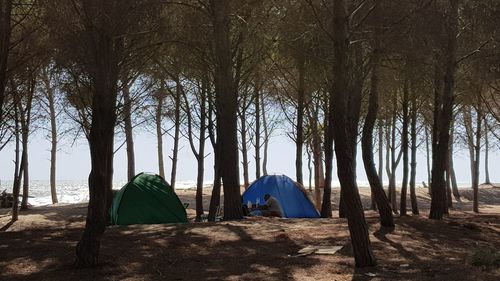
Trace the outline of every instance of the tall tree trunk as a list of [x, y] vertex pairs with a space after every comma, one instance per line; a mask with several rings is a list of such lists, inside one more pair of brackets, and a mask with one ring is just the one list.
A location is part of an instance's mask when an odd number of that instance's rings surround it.
[[[381, 225], [385, 227], [394, 227], [392, 212], [388, 199], [383, 189], [382, 182], [378, 175], [373, 157], [373, 132], [377, 117], [379, 106], [379, 70], [381, 57], [380, 40], [380, 28], [378, 25], [375, 33], [374, 44], [374, 48], [372, 56], [372, 61], [371, 86], [368, 106], [368, 110], [363, 129], [361, 142], [362, 148], [362, 155], [365, 171], [370, 184], [372, 198], [374, 198], [379, 211]], [[380, 11], [380, 2], [377, 0], [373, 16], [379, 19]]]
[[221, 185], [221, 178], [219, 169], [218, 165], [218, 161], [216, 158], [214, 165], [214, 180], [209, 208], [208, 222], [209, 221], [215, 221], [217, 213], [217, 209], [220, 205]]
[[196, 200], [196, 217], [199, 221], [204, 212], [203, 201], [203, 189], [205, 154], [206, 130], [206, 117], [207, 113], [206, 111], [207, 87], [206, 83], [208, 82], [204, 81], [202, 87], [200, 99], [200, 120], [199, 141], [197, 163], [197, 177]]
[[29, 185], [28, 154], [28, 133], [24, 133], [25, 129], [22, 129], [22, 146], [23, 150], [22, 152], [23, 164], [22, 169], [23, 167], [23, 194], [21, 203], [20, 210], [28, 210]]
[[126, 142], [127, 160], [127, 173], [128, 181], [131, 181], [135, 174], [135, 161], [134, 144], [133, 137], [132, 114], [132, 103], [130, 93], [130, 86], [134, 81], [127, 81], [127, 79], [123, 79], [122, 84], [123, 82], [123, 88], [122, 90], [124, 98], [124, 109], [123, 107], [124, 115], [124, 125]]
[[76, 266], [96, 266], [99, 262], [100, 242], [109, 220], [109, 211], [112, 201], [113, 157], [114, 133], [116, 118], [116, 112], [117, 88], [119, 69], [118, 57], [122, 47], [122, 40], [114, 37], [109, 18], [102, 16], [114, 13], [114, 5], [103, 5], [96, 8], [95, 4], [84, 2], [84, 9], [92, 11], [102, 26], [96, 30], [92, 27], [85, 31], [93, 36], [95, 32], [99, 32], [96, 41], [89, 45], [89, 52], [95, 55], [89, 59], [94, 66], [89, 68], [92, 84], [92, 120], [89, 137], [89, 142], [91, 161], [91, 171], [89, 175], [89, 197], [88, 210], [84, 232], [76, 248]]
[[401, 138], [402, 140], [403, 160], [403, 177], [401, 189], [400, 206], [400, 215], [403, 216], [407, 215], [407, 191], [409, 175], [409, 171], [408, 167], [409, 163], [409, 138], [408, 140], [409, 130], [408, 125], [410, 121], [409, 118], [409, 85], [408, 77], [405, 78], [403, 93], [403, 100], [402, 104], [403, 110], [402, 134]]
[[296, 174], [296, 179], [298, 183], [303, 184], [302, 159], [303, 155], [304, 133], [304, 122], [305, 100], [305, 59], [302, 54], [300, 54], [297, 63], [298, 76], [297, 109], [297, 113], [296, 136], [296, 158], [295, 162]]
[[454, 150], [454, 125], [455, 121], [454, 118], [453, 118], [450, 130], [450, 140], [449, 157], [448, 161], [450, 178], [451, 184], [452, 193], [455, 198], [455, 200], [460, 201], [460, 196], [459, 192], [455, 173], [454, 168], [453, 154]]
[[454, 92], [456, 67], [456, 59], [458, 20], [458, 0], [450, 0], [450, 13], [448, 27], [448, 37], [446, 51], [446, 62], [442, 103], [438, 116], [434, 116], [438, 121], [438, 130], [437, 134], [438, 138], [436, 149], [433, 153], [432, 176], [432, 188], [431, 208], [429, 216], [430, 219], [442, 219], [443, 215], [446, 211], [446, 204], [445, 173], [447, 161], [442, 160], [448, 158], [450, 125], [453, 115]]
[[[212, 190], [210, 203], [209, 208], [208, 221], [215, 221], [217, 213], [217, 209], [220, 205], [221, 183], [221, 178], [218, 165], [220, 153], [215, 153], [214, 162], [214, 181], [212, 186]], [[209, 93], [207, 98], [208, 106], [208, 124], [207, 128], [209, 136], [214, 152], [218, 150], [218, 149], [214, 127], [215, 127], [213, 120], [213, 114], [214, 110], [213, 105], [214, 104], [212, 95]]]
[[415, 89], [411, 86], [411, 126], [410, 130], [411, 140], [411, 161], [410, 184], [410, 195], [412, 211], [413, 216], [419, 214], [416, 192], [416, 181], [417, 159], [417, 93]]
[[380, 117], [379, 116], [378, 123], [378, 176], [380, 180], [382, 187], [383, 185], [383, 177], [384, 171], [383, 173], [384, 167], [384, 139], [383, 132], [384, 124], [384, 120]]
[[488, 119], [484, 118], [484, 130], [485, 148], [484, 159], [485, 179], [485, 184], [491, 185], [489, 184], [491, 184], [489, 172], [489, 148], [488, 129], [489, 131], [487, 120]]
[[163, 138], [162, 121], [162, 117], [163, 99], [164, 101], [163, 95], [163, 91], [161, 91], [157, 96], [157, 104], [155, 116], [155, 122], [157, 142], [157, 157], [158, 161], [159, 175], [163, 178], [165, 178], [165, 172], [163, 154]]
[[312, 152], [313, 156], [314, 176], [314, 186], [315, 202], [317, 210], [321, 210], [321, 203], [322, 205], [321, 196], [321, 189], [325, 190], [324, 189], [325, 176], [323, 168], [323, 161], [321, 143], [321, 138], [320, 133], [317, 122], [319, 116], [316, 110], [315, 115], [310, 120], [311, 127], [313, 128], [312, 138]]
[[269, 126], [266, 115], [265, 106], [264, 102], [262, 102], [262, 122], [264, 134], [264, 145], [263, 154], [262, 169], [263, 175], [268, 175], [267, 167], [268, 151], [270, 137]]
[[58, 139], [57, 130], [56, 115], [54, 95], [54, 91], [50, 83], [50, 79], [47, 77], [44, 81], [45, 84], [46, 94], [48, 102], [50, 119], [51, 129], [51, 142], [50, 175], [50, 184], [52, 203], [54, 204], [58, 203], [57, 193], [56, 186], [56, 163]]
[[20, 172], [24, 166], [24, 163], [19, 164], [20, 152], [20, 130], [19, 111], [17, 106], [14, 106], [14, 112], [15, 116], [14, 120], [15, 124], [14, 132], [15, 136], [15, 149], [14, 174], [13, 193], [13, 197], [12, 216], [11, 221], [18, 221], [18, 214], [19, 200], [21, 181], [22, 171]]
[[213, 32], [216, 64], [215, 71], [216, 110], [217, 128], [217, 144], [219, 148], [217, 151], [220, 155], [219, 169], [222, 177], [224, 193], [224, 220], [241, 219], [243, 215], [241, 205], [241, 200], [239, 174], [237, 123], [237, 108], [238, 104], [237, 95], [237, 91], [233, 76], [234, 72], [232, 62], [230, 31], [230, 26], [231, 4], [229, 0], [211, 0], [210, 4], [213, 14]]
[[172, 152], [172, 158], [171, 156], [172, 164], [171, 175], [170, 182], [172, 189], [176, 190], [175, 189], [177, 171], [178, 153], [179, 149], [180, 127], [181, 123], [180, 116], [181, 90], [182, 84], [181, 86], [179, 77], [177, 77], [176, 82], [175, 103], [174, 115], [175, 123], [174, 134], [173, 138], [174, 142], [174, 146]]
[[12, 0], [3, 0], [0, 9], [0, 124], [3, 124], [4, 120], [4, 113], [5, 91], [7, 79], [7, 68], [9, 52], [11, 47], [10, 43], [11, 33], [11, 26]]
[[242, 162], [243, 172], [244, 184], [244, 188], [247, 189], [250, 184], [249, 181], [249, 174], [248, 163], [249, 165], [248, 156], [247, 136], [246, 111], [246, 102], [247, 104], [246, 97], [242, 101], [243, 103], [240, 114], [239, 113], [241, 128], [240, 126], [241, 144]]
[[255, 81], [254, 95], [255, 117], [255, 163], [256, 179], [260, 178], [261, 174], [261, 165], [260, 152], [261, 142], [260, 144], [261, 138], [261, 130], [260, 121], [261, 117], [260, 110], [260, 105], [261, 93], [260, 95], [261, 88], [260, 73], [257, 73]]
[[391, 203], [392, 211], [397, 214], [397, 210], [396, 183], [396, 171], [398, 165], [396, 159], [396, 143], [397, 109], [397, 98], [395, 93], [393, 93], [393, 99], [392, 101], [393, 105], [392, 114], [391, 137], [391, 143], [390, 147], [391, 157], [391, 163], [389, 185], [389, 196]]
[[473, 212], [479, 212], [478, 205], [478, 195], [479, 181], [480, 169], [479, 171], [480, 163], [481, 142], [482, 126], [482, 121], [483, 117], [482, 116], [481, 103], [480, 92], [478, 95], [478, 99], [476, 111], [476, 116], [477, 120], [476, 125], [475, 144], [474, 149], [475, 153], [474, 162], [474, 168], [473, 166], [474, 171], [473, 194]]
[[19, 111], [21, 115], [20, 117], [23, 153], [22, 157], [24, 158], [23, 165], [23, 193], [21, 205], [21, 210], [27, 210], [28, 208], [29, 187], [28, 146], [28, 140], [30, 132], [31, 114], [32, 104], [35, 88], [35, 81], [30, 81], [29, 90], [25, 107], [24, 108], [21, 102], [19, 104]]
[[333, 85], [329, 102], [331, 114], [328, 121], [328, 132], [325, 141], [327, 168], [325, 186], [331, 187], [331, 177], [329, 172], [332, 155], [331, 148], [333, 139], [335, 143], [335, 151], [337, 158], [337, 169], [341, 187], [341, 191], [346, 208], [346, 212], [355, 261], [357, 267], [372, 266], [376, 264], [369, 238], [368, 229], [365, 219], [356, 181], [356, 160], [357, 128], [359, 120], [359, 113], [361, 102], [361, 92], [356, 90], [348, 95], [348, 80], [346, 71], [348, 67], [348, 41], [344, 0], [335, 0], [333, 6], [333, 25], [334, 57], [335, 65], [333, 72]]

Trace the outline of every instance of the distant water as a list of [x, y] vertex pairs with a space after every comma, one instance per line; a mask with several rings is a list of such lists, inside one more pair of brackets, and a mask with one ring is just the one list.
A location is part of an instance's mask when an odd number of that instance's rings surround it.
[[[88, 202], [89, 196], [88, 184], [87, 180], [61, 180], [56, 182], [57, 195], [59, 203], [79, 203]], [[39, 206], [52, 204], [52, 201], [50, 191], [50, 182], [47, 180], [30, 180], [30, 186], [28, 202], [34, 206]], [[188, 180], [189, 181], [183, 181], [177, 182], [175, 188], [178, 189], [190, 189], [196, 187], [196, 182]], [[10, 193], [12, 192], [12, 181], [2, 181], [0, 184], [0, 193], [5, 189]], [[113, 189], [119, 189], [126, 184], [126, 181], [118, 181], [113, 183]], [[207, 182], [203, 185], [211, 185], [211, 183]]]
[[[87, 180], [61, 180], [56, 182], [57, 186], [57, 194], [59, 203], [79, 203], [88, 202], [89, 198], [89, 193]], [[50, 191], [50, 182], [47, 180], [32, 180], [30, 183], [29, 197], [28, 201], [30, 205], [37, 206], [52, 204], [52, 201]], [[192, 180], [178, 181], [175, 187], [177, 189], [194, 189], [196, 186], [196, 182]], [[0, 184], [0, 192], [6, 189], [8, 193], [12, 192], [12, 181], [2, 181]], [[113, 183], [113, 189], [119, 189], [126, 184], [126, 181], [117, 181]], [[358, 186], [363, 187], [369, 186], [368, 181], [358, 181]], [[459, 183], [459, 188], [470, 188], [470, 183]], [[204, 181], [204, 187], [212, 186], [212, 181]], [[332, 186], [337, 187], [341, 185], [337, 182], [332, 182]], [[383, 185], [387, 186], [389, 184], [385, 181]], [[400, 185], [402, 183], [399, 182], [396, 184]], [[308, 188], [308, 184], [306, 183], [306, 188]], [[417, 187], [421, 187], [421, 185], [417, 185]]]

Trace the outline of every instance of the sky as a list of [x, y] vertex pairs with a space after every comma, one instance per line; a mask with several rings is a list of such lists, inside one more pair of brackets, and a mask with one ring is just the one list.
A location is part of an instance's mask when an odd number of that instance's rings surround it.
[[[80, 139], [72, 147], [70, 139], [63, 141], [57, 154], [57, 180], [86, 180], [90, 171], [90, 154], [86, 140]], [[277, 132], [271, 139], [269, 149], [268, 174], [286, 174], [295, 180], [295, 144], [283, 133]], [[50, 165], [50, 141], [41, 134], [36, 134], [31, 137], [29, 148], [29, 168], [31, 180], [48, 180]], [[134, 135], [135, 146], [136, 168], [137, 173], [142, 171], [158, 173], [156, 136], [152, 133], [142, 130]], [[180, 146], [177, 181], [195, 181], [197, 171], [195, 159], [186, 140], [182, 139]], [[9, 145], [0, 152], [0, 181], [12, 180], [14, 169], [14, 145]], [[470, 183], [470, 171], [468, 153], [464, 150], [456, 152], [454, 158], [456, 175], [459, 183]], [[115, 154], [114, 163], [114, 181], [125, 181], [127, 177], [127, 163], [125, 145]], [[164, 146], [164, 155], [166, 179], [170, 182], [171, 161], [169, 157], [172, 152], [173, 139], [167, 135], [163, 138]], [[500, 175], [497, 164], [500, 160], [500, 152], [493, 148], [490, 152], [490, 177], [493, 182], [500, 182]], [[419, 150], [417, 162], [417, 184], [427, 180], [425, 150]], [[205, 168], [205, 181], [213, 181], [213, 152], [209, 148]], [[358, 146], [357, 173], [357, 178], [360, 183], [367, 181], [362, 162], [360, 149]], [[249, 171], [251, 181], [255, 179], [255, 170], [253, 149], [251, 147]], [[309, 175], [307, 167], [307, 159], [304, 155], [304, 182], [307, 186]], [[484, 182], [484, 154], [481, 154], [480, 182]], [[398, 170], [397, 181], [401, 180], [402, 173], [401, 164]], [[334, 183], [338, 181], [334, 170]], [[211, 144], [207, 141], [207, 147], [211, 148]], [[384, 182], [388, 177], [384, 175]], [[239, 179], [243, 181], [242, 174]], [[120, 146], [121, 142], [114, 147]]]

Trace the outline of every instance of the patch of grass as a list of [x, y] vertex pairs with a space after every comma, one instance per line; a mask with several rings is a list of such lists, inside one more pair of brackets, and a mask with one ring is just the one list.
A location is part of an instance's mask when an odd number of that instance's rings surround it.
[[491, 248], [481, 247], [476, 250], [471, 257], [471, 264], [475, 266], [500, 266], [500, 252], [495, 249]]

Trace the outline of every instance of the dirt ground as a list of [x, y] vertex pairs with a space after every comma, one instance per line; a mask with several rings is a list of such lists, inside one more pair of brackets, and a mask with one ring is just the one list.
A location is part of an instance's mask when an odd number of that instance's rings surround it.
[[[9, 223], [10, 215], [8, 210], [0, 209], [0, 280], [500, 280], [500, 267], [496, 266], [473, 266], [473, 255], [487, 248], [497, 252], [500, 248], [500, 188], [481, 186], [480, 191], [480, 214], [471, 213], [471, 190], [462, 190], [462, 202], [455, 202], [450, 216], [441, 221], [433, 221], [426, 218], [430, 202], [425, 189], [417, 189], [421, 216], [395, 217], [396, 226], [394, 230], [380, 229], [376, 212], [366, 210], [372, 246], [379, 265], [371, 268], [355, 269], [345, 220], [337, 218], [334, 210], [334, 219], [288, 219], [254, 218], [230, 222], [127, 226], [114, 226], [108, 228], [101, 242], [101, 266], [90, 269], [77, 269], [73, 267], [75, 246], [83, 230], [87, 204], [73, 204], [38, 207], [20, 213], [20, 219], [13, 224]], [[344, 246], [336, 255], [317, 255], [297, 256], [298, 250], [309, 245], [318, 246]], [[182, 201], [190, 203], [188, 214], [192, 222], [194, 217], [194, 190], [179, 190], [178, 194]], [[359, 188], [365, 208], [369, 206], [369, 188]], [[338, 189], [334, 189], [332, 200], [335, 209], [338, 205]], [[208, 205], [210, 189], [206, 189], [205, 198]]]

